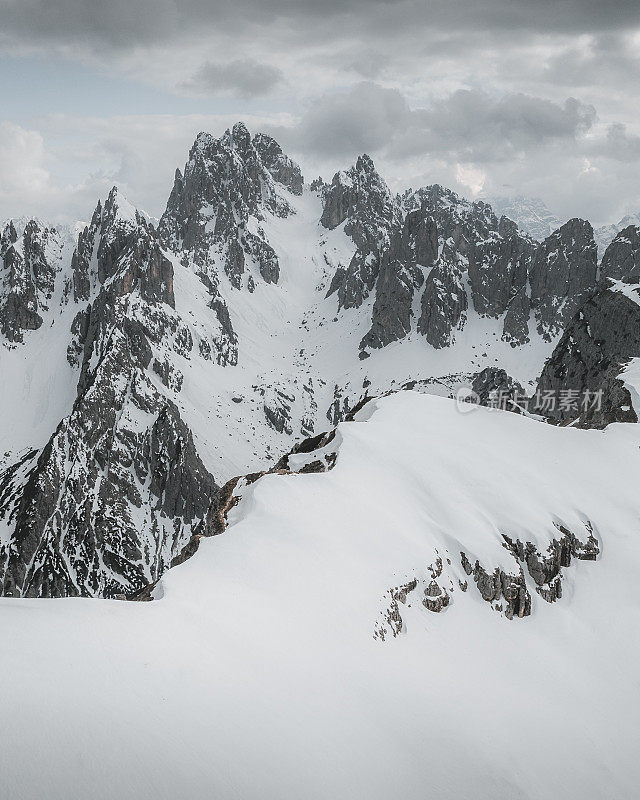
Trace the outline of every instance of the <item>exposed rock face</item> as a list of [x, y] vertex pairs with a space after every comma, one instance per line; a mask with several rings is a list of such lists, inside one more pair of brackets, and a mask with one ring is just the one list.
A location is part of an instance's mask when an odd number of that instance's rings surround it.
[[245, 126], [239, 122], [219, 140], [206, 133], [199, 134], [191, 150], [183, 174], [177, 170], [173, 188], [159, 226], [160, 233], [165, 244], [180, 256], [205, 282], [212, 296], [211, 307], [216, 311], [220, 325], [217, 360], [223, 364], [237, 364], [237, 341], [224, 300], [219, 290], [220, 277], [225, 274], [233, 288], [252, 291], [257, 279], [276, 284], [279, 278], [279, 263], [275, 252], [267, 240], [263, 225], [265, 211], [283, 217], [294, 212], [287, 198], [288, 191], [298, 195], [302, 188], [302, 177], [298, 166], [285, 155], [272, 138], [259, 134], [252, 139]]
[[0, 333], [11, 343], [23, 342], [25, 331], [38, 329], [43, 323], [42, 313], [47, 310], [54, 292], [56, 276], [60, 268], [62, 241], [55, 229], [43, 227], [33, 219], [24, 225], [24, 229], [18, 233], [12, 220], [0, 234]]
[[400, 222], [399, 211], [393, 202], [388, 188], [377, 172], [371, 159], [363, 154], [349, 171], [336, 173], [331, 184], [323, 189], [323, 211], [320, 222], [325, 228], [333, 229], [345, 222], [344, 232], [352, 238], [356, 246], [356, 250], [348, 266], [341, 266], [334, 275], [327, 296], [337, 292], [339, 308], [359, 308], [372, 290], [378, 277], [383, 254], [389, 249], [391, 229]]
[[337, 268], [327, 294], [338, 293], [338, 308], [358, 308], [374, 292], [371, 328], [360, 343], [360, 358], [366, 358], [370, 351], [404, 338], [411, 330], [415, 293], [424, 284], [417, 330], [435, 347], [442, 348], [455, 343], [455, 330], [464, 327], [469, 306], [484, 317], [503, 318], [503, 338], [515, 348], [530, 341], [532, 314], [539, 334], [549, 341], [558, 335], [597, 283], [597, 255], [591, 226], [582, 220], [572, 219], [539, 245], [519, 230], [516, 223], [504, 216], [499, 219], [487, 203], [466, 201], [438, 184], [407, 192], [393, 201], [370, 160], [363, 156], [350, 171], [337, 173], [330, 185], [316, 184], [324, 199], [321, 223], [330, 230], [342, 224], [358, 247], [349, 265]]
[[529, 340], [529, 322], [531, 311], [530, 299], [524, 286], [517, 291], [510, 301], [505, 314], [503, 326], [503, 339], [508, 342], [514, 347], [527, 343]]
[[[12, 596], [112, 596], [133, 594], [158, 579], [196, 533], [207, 533], [207, 513], [218, 492], [215, 481], [204, 467], [194, 447], [192, 436], [173, 401], [157, 389], [150, 375], [163, 369], [153, 350], [170, 339], [172, 346], [187, 345], [185, 332], [175, 319], [172, 263], [164, 256], [152, 228], [113, 191], [105, 204], [97, 210], [91, 228], [83, 233], [79, 246], [96, 256], [86, 261], [79, 252], [74, 259], [76, 286], [81, 294], [89, 287], [91, 302], [78, 314], [74, 327], [77, 339], [71, 354], [81, 361], [77, 397], [69, 415], [63, 419], [42, 451], [30, 453], [28, 460], [8, 468], [0, 479], [0, 516], [12, 532], [0, 551], [1, 593]], [[176, 376], [166, 368], [167, 383]]]
[[483, 599], [487, 602], [493, 604], [499, 610], [504, 610], [505, 616], [509, 619], [531, 615], [531, 596], [527, 588], [524, 574], [522, 568], [515, 574], [507, 572], [498, 567], [491, 572], [487, 571], [477, 560], [473, 566], [465, 553], [460, 553], [461, 561], [467, 575], [472, 576]]
[[455, 342], [455, 329], [460, 330], [464, 327], [468, 305], [467, 293], [464, 278], [464, 264], [455, 252], [448, 252], [446, 248], [437, 264], [428, 275], [422, 299], [421, 313], [418, 323], [418, 332], [422, 334], [434, 348], [445, 348]]
[[173, 268], [167, 257], [163, 254], [153, 228], [114, 188], [103, 206], [99, 203], [93, 215], [91, 225], [79, 236], [79, 243], [72, 260], [74, 295], [77, 300], [88, 301], [91, 297], [91, 292], [109, 282], [109, 291], [116, 296], [122, 296], [137, 288], [145, 300], [175, 306], [173, 290]]
[[[593, 427], [603, 427], [614, 421], [637, 421], [628, 391], [618, 378], [623, 365], [631, 358], [640, 357], [640, 288], [636, 283], [609, 288], [603, 286], [585, 302], [568, 326], [545, 366], [538, 383], [538, 393], [550, 392], [557, 397], [562, 393], [571, 392], [573, 402], [563, 404], [556, 402], [555, 406], [546, 410], [547, 416], [557, 422], [580, 417], [581, 423]], [[600, 390], [603, 392], [600, 404], [593, 395]], [[585, 392], [591, 395], [585, 404]]]
[[372, 313], [372, 327], [361, 342], [360, 348], [380, 348], [403, 338], [410, 332], [414, 292], [421, 287], [424, 281], [423, 269], [431, 267], [438, 257], [438, 237], [435, 221], [421, 210], [414, 210], [406, 215], [402, 228], [393, 232], [388, 251], [384, 254], [375, 289], [375, 300]]
[[593, 533], [591, 525], [587, 521], [585, 525], [587, 534], [584, 542], [561, 524], [554, 523], [561, 536], [552, 538], [546, 550], [543, 554], [530, 542], [515, 541], [503, 534], [505, 547], [514, 556], [519, 572], [511, 574], [498, 566], [491, 572], [484, 568], [477, 559], [473, 565], [464, 552], [460, 553], [461, 563], [467, 575], [472, 576], [483, 599], [499, 611], [503, 611], [508, 619], [531, 615], [531, 595], [528, 589], [523, 564], [534, 582], [536, 591], [546, 602], [552, 603], [562, 597], [563, 568], [569, 567], [573, 559], [595, 561], [601, 549]]
[[490, 406], [496, 405], [505, 410], [512, 410], [519, 414], [518, 403], [525, 395], [523, 387], [514, 379], [508, 375], [504, 369], [492, 367], [488, 367], [476, 374], [472, 382], [472, 389], [478, 397], [479, 405]]
[[272, 138], [264, 134], [257, 133], [253, 139], [253, 144], [263, 164], [276, 182], [281, 184], [287, 188], [295, 195], [301, 195], [303, 188], [303, 178], [300, 168], [294, 161], [284, 154], [279, 144]]
[[[479, 238], [476, 233], [476, 242], [470, 253], [469, 264], [469, 277], [474, 307], [480, 314], [495, 317], [502, 316], [514, 298], [526, 289], [527, 275], [533, 251], [533, 245], [519, 233], [515, 224], [503, 216], [498, 223], [486, 212], [491, 224]], [[482, 231], [479, 225], [475, 231]]]
[[608, 279], [635, 281], [640, 281], [640, 227], [631, 225], [617, 234], [604, 253], [600, 266], [600, 280]]
[[563, 329], [596, 285], [597, 273], [597, 250], [591, 225], [584, 220], [571, 219], [544, 241], [537, 250], [530, 272], [531, 305], [535, 312], [538, 330], [549, 341]]
[[[504, 338], [515, 346], [528, 342], [530, 309], [527, 293], [527, 278], [536, 243], [519, 231], [515, 223], [505, 217], [498, 219], [488, 204], [479, 201], [471, 203], [438, 185], [433, 185], [405, 195], [400, 199], [404, 208], [414, 208], [418, 205], [435, 219], [439, 238], [440, 257], [439, 272], [433, 277], [446, 284], [468, 284], [473, 308], [482, 315], [498, 318], [505, 314]], [[444, 296], [427, 285], [422, 303], [424, 321], [418, 328], [422, 333], [429, 329], [425, 319], [437, 319], [442, 327], [450, 331], [446, 336], [435, 332], [428, 340], [436, 346], [447, 346], [455, 341], [453, 330], [459, 323], [460, 303], [464, 304], [458, 287], [454, 293], [460, 300], [451, 304], [444, 301]], [[430, 311], [428, 305], [435, 300], [435, 307]], [[443, 311], [453, 316], [442, 318]]]
[[554, 522], [555, 526], [562, 535], [558, 538], [552, 539], [545, 553], [540, 553], [531, 542], [523, 543], [519, 540], [513, 542], [509, 537], [504, 536], [506, 546], [517, 560], [526, 564], [527, 571], [536, 584], [536, 590], [544, 600], [550, 603], [562, 598], [562, 569], [570, 566], [573, 558], [580, 560], [595, 561], [600, 552], [599, 544], [593, 533], [591, 525], [585, 522], [587, 533], [586, 541], [582, 541], [572, 532], [562, 525]]

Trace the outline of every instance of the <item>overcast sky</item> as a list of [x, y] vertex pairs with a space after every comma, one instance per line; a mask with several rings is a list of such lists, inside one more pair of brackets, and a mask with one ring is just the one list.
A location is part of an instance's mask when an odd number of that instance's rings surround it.
[[56, 221], [88, 218], [98, 198], [117, 182], [132, 201], [155, 216], [162, 212], [177, 166], [183, 166], [189, 146], [200, 129], [220, 135], [234, 120], [243, 119], [252, 131], [270, 131], [301, 164], [307, 180], [349, 166], [360, 152], [368, 152], [393, 189], [440, 182], [470, 197], [521, 194], [541, 197], [561, 219], [582, 215], [599, 225], [640, 209], [640, 2], [633, 0], [112, 0], [0, 0], [0, 67], [3, 79], [0, 124], [0, 216], [35, 215]]

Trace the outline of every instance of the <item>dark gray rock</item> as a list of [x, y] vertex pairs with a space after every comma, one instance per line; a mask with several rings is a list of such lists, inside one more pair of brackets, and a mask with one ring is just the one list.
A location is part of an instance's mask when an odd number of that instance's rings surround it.
[[632, 282], [640, 282], [640, 228], [632, 224], [617, 234], [604, 253], [600, 266], [600, 279], [626, 280]]
[[448, 606], [450, 602], [450, 596], [446, 590], [440, 587], [436, 581], [432, 579], [424, 591], [424, 596], [421, 603], [429, 610], [433, 612], [438, 613]]
[[263, 230], [260, 236], [247, 232], [244, 237], [244, 243], [248, 253], [252, 255], [259, 268], [260, 274], [265, 282], [275, 284], [278, 282], [280, 274], [279, 262], [276, 254], [272, 247], [267, 243]]
[[321, 224], [330, 230], [344, 223], [344, 232], [353, 239], [356, 249], [348, 266], [343, 265], [337, 269], [326, 296], [338, 293], [338, 308], [359, 308], [374, 288], [380, 270], [383, 254], [389, 249], [391, 230], [400, 223], [400, 212], [393, 202], [388, 188], [376, 170], [372, 160], [364, 154], [358, 158], [356, 163], [349, 171], [336, 173], [330, 185], [324, 188]]
[[517, 574], [509, 573], [497, 567], [491, 572], [484, 568], [477, 559], [473, 566], [465, 553], [461, 552], [461, 561], [467, 575], [472, 575], [482, 598], [496, 607], [501, 607], [504, 600], [504, 612], [507, 619], [520, 618], [530, 615], [531, 611], [531, 596], [527, 588], [524, 574], [521, 568]]
[[545, 339], [550, 340], [562, 330], [595, 287], [597, 279], [597, 249], [591, 225], [584, 220], [571, 219], [539, 245], [530, 270], [531, 306], [535, 313], [538, 331]]
[[[572, 392], [575, 397], [575, 404], [563, 407], [556, 399], [554, 407], [545, 409], [546, 416], [557, 422], [580, 419], [581, 424], [591, 427], [604, 427], [612, 421], [637, 421], [629, 393], [618, 377], [628, 359], [640, 356], [640, 287], [631, 284], [624, 292], [602, 287], [586, 301], [570, 323], [545, 365], [539, 380], [537, 390], [540, 396], [547, 392], [558, 399], [562, 393]], [[601, 389], [602, 395], [599, 409], [593, 395]]]
[[279, 433], [285, 433], [289, 435], [293, 434], [292, 419], [292, 405], [295, 400], [295, 396], [285, 393], [277, 388], [268, 394], [263, 405], [263, 410], [266, 418], [270, 425]]
[[522, 386], [503, 369], [494, 367], [487, 367], [474, 376], [471, 386], [473, 392], [477, 395], [479, 404], [485, 406], [492, 406], [515, 412], [521, 413], [519, 406], [525, 396], [525, 392]]
[[375, 299], [372, 312], [372, 326], [361, 342], [359, 349], [380, 348], [405, 337], [410, 332], [414, 293], [424, 282], [423, 268], [431, 268], [438, 255], [438, 239], [435, 221], [421, 211], [408, 212], [401, 229], [392, 234], [389, 249], [383, 257], [375, 288]]
[[19, 234], [11, 220], [0, 234], [0, 332], [12, 344], [24, 342], [24, 331], [37, 330], [43, 323], [42, 314], [47, 311], [54, 292], [56, 276], [60, 268], [59, 258], [62, 246], [61, 241], [55, 229], [43, 227], [32, 219]]
[[280, 183], [296, 195], [301, 195], [303, 190], [303, 178], [299, 165], [284, 154], [279, 144], [272, 138], [264, 134], [258, 133], [253, 138], [253, 144], [263, 164], [276, 182]]
[[151, 303], [164, 303], [175, 308], [173, 288], [173, 267], [162, 251], [154, 229], [120, 194], [117, 187], [113, 187], [104, 205], [98, 203], [90, 224], [80, 235], [72, 260], [74, 296], [77, 301], [88, 301], [108, 280], [110, 293], [114, 296], [123, 296], [137, 289], [143, 299]]
[[527, 275], [533, 252], [533, 245], [520, 234], [515, 224], [503, 216], [497, 226], [497, 231], [488, 229], [480, 235], [476, 232], [474, 244], [469, 253], [469, 278], [474, 308], [481, 314], [496, 318], [505, 313], [516, 296], [526, 290]]
[[463, 268], [458, 261], [455, 253], [449, 252], [446, 248], [437, 264], [428, 275], [421, 303], [421, 315], [418, 321], [418, 332], [423, 335], [432, 346], [439, 349], [451, 345], [455, 340], [455, 330], [460, 330], [465, 326], [468, 303]]
[[507, 307], [504, 319], [503, 328], [503, 340], [507, 341], [513, 348], [526, 343], [530, 340], [529, 333], [529, 323], [531, 311], [530, 299], [526, 291], [526, 287], [521, 287], [511, 299]]
[[242, 287], [242, 278], [245, 268], [245, 256], [243, 248], [236, 238], [232, 238], [228, 241], [224, 266], [225, 272], [231, 283], [231, 285], [238, 289]]
[[[480, 314], [497, 318], [505, 314], [504, 338], [516, 345], [528, 342], [529, 300], [527, 294], [527, 277], [535, 246], [532, 240], [521, 233], [513, 222], [505, 217], [498, 219], [488, 204], [480, 201], [472, 203], [437, 184], [404, 194], [400, 199], [402, 206], [408, 209], [422, 208], [423, 214], [428, 214], [436, 221], [440, 250], [449, 262], [455, 264], [454, 276], [448, 280], [457, 283], [465, 276], [468, 281], [473, 306]], [[438, 320], [442, 315], [436, 307], [432, 313]], [[446, 341], [446, 337], [437, 336], [437, 340]], [[440, 302], [440, 295], [435, 293], [436, 301]]]

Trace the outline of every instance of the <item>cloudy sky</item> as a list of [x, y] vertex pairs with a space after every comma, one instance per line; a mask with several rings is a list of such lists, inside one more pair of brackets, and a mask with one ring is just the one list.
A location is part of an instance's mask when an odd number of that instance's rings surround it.
[[133, 202], [155, 215], [161, 214], [177, 166], [183, 166], [189, 146], [200, 129], [219, 134], [237, 119], [274, 135], [301, 164], [308, 179], [348, 166], [361, 151], [370, 154], [393, 189], [440, 182], [470, 197], [522, 194], [541, 197], [558, 217], [584, 216], [599, 225], [640, 209], [640, 4], [633, 0], [198, 0], [0, 0], [0, 66], [3, 88], [0, 121], [0, 217], [27, 214], [58, 221], [88, 218], [97, 199], [117, 182]]

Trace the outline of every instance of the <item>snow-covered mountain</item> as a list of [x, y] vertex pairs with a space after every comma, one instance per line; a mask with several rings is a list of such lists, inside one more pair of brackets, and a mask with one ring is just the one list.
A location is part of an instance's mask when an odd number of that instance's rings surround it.
[[[408, 798], [523, 800], [633, 798], [640, 778], [637, 716], [639, 705], [637, 625], [640, 620], [637, 477], [640, 470], [639, 426], [615, 424], [603, 432], [551, 426], [506, 412], [477, 409], [462, 415], [448, 399], [403, 392], [365, 405], [353, 421], [340, 424], [331, 442], [288, 458], [291, 474], [271, 474], [237, 485], [223, 535], [204, 540], [197, 555], [164, 576], [151, 603], [121, 603], [105, 600], [0, 600], [0, 631], [4, 641], [0, 701], [7, 730], [0, 756], [4, 794], [11, 798], [177, 798], [236, 800], [243, 798]], [[329, 456], [334, 467], [318, 474], [308, 468]]]
[[598, 227], [594, 231], [594, 235], [598, 249], [599, 256], [602, 256], [610, 244], [619, 232], [631, 226], [637, 227], [640, 226], [640, 213], [626, 215], [618, 222]]
[[561, 221], [550, 211], [542, 199], [535, 197], [528, 197], [523, 195], [511, 196], [504, 196], [491, 197], [487, 199], [497, 215], [503, 215], [514, 221], [522, 231], [537, 241], [542, 241], [561, 225]]
[[631, 798], [638, 784], [637, 578], [638, 505], [640, 382], [640, 226], [631, 224], [615, 234], [599, 260], [591, 223], [575, 218], [536, 239], [484, 201], [470, 202], [437, 184], [392, 195], [369, 156], [310, 186], [276, 141], [239, 123], [219, 138], [200, 133], [175, 179], [158, 225], [114, 188], [79, 230], [54, 228], [36, 219], [9, 220], [0, 231], [0, 411], [0, 635], [0, 699], [6, 731], [0, 754], [3, 797], [26, 798], [354, 799], [419, 798], [521, 800]]
[[[587, 221], [572, 219], [538, 244], [484, 202], [470, 203], [437, 184], [393, 196], [366, 154], [328, 181], [306, 185], [298, 167], [268, 135], [250, 133], [241, 122], [219, 138], [200, 133], [175, 181], [157, 228], [114, 188], [70, 249], [66, 237], [36, 222], [6, 225], [0, 241], [0, 362], [7, 381], [1, 404], [7, 424], [0, 429], [0, 587], [6, 595], [85, 595], [132, 596], [156, 582], [168, 567], [194, 551], [201, 537], [218, 531], [222, 485], [230, 478], [274, 465], [296, 442], [335, 426], [364, 398], [405, 387], [451, 396], [461, 384], [480, 380], [479, 387], [519, 384], [531, 392], [567, 325], [600, 284], [593, 230]], [[627, 278], [625, 242], [618, 238], [603, 275]]]

